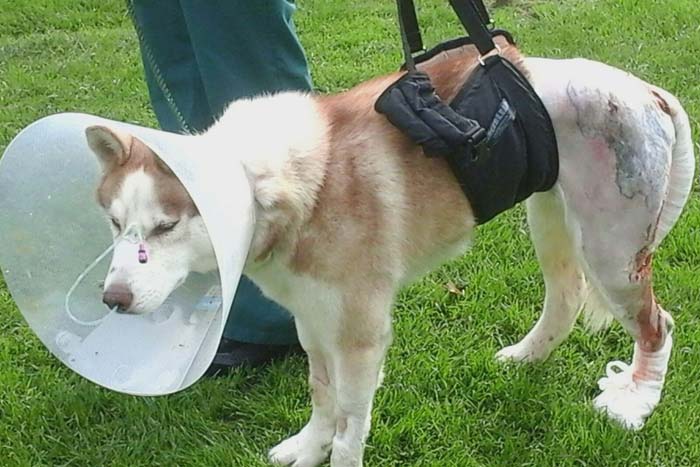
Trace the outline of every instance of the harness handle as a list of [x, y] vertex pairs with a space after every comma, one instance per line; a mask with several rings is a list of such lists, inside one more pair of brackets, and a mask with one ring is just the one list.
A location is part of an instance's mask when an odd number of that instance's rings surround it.
[[424, 48], [413, 0], [397, 0], [397, 6], [399, 18], [399, 26], [401, 34], [402, 43], [406, 66], [410, 73], [416, 70], [413, 54], [417, 52], [422, 52]]
[[483, 57], [496, 48], [488, 26], [491, 22], [485, 7], [481, 0], [449, 0], [450, 4], [477, 48]]
[[[496, 47], [493, 41], [491, 32], [493, 23], [482, 0], [448, 0], [451, 6], [465, 29], [482, 56], [486, 55], [493, 51]], [[425, 51], [413, 0], [397, 0], [398, 17], [406, 68], [410, 73], [416, 70], [414, 54]]]

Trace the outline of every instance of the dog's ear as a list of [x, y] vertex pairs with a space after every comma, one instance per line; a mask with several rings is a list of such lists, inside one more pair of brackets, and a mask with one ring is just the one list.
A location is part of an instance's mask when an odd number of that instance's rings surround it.
[[132, 142], [132, 136], [128, 134], [122, 133], [101, 125], [89, 126], [85, 131], [88, 145], [97, 156], [104, 169], [116, 165], [124, 165], [129, 158]]

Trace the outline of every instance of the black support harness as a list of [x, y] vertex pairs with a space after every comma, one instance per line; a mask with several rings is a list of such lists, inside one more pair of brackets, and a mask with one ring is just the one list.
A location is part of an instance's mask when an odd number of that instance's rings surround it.
[[[422, 147], [428, 157], [440, 156], [446, 159], [473, 209], [478, 223], [484, 223], [536, 192], [549, 190], [557, 180], [559, 166], [555, 134], [547, 111], [527, 79], [503, 56], [493, 41], [493, 36], [502, 35], [509, 43], [513, 43], [512, 35], [505, 31], [489, 29], [490, 19], [481, 0], [449, 0], [469, 36], [442, 43], [425, 52], [412, 0], [397, 0], [407, 73], [385, 90], [375, 103], [375, 109], [386, 116], [391, 123]], [[443, 51], [466, 45], [473, 44], [481, 54], [478, 66], [452, 100], [446, 104], [437, 95], [427, 74], [416, 69], [416, 64], [428, 60]]]

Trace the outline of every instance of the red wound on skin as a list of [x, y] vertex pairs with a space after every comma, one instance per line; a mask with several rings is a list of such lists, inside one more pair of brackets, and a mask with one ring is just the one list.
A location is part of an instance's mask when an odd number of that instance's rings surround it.
[[[652, 271], [652, 254], [646, 246], [636, 254], [634, 262], [634, 270], [630, 274], [629, 278], [630, 282], [637, 283], [641, 282], [645, 283], [644, 287], [643, 302], [642, 308], [638, 312], [636, 320], [639, 326], [640, 332], [638, 343], [643, 350], [653, 352], [659, 349], [663, 343], [665, 336], [665, 328], [661, 311], [656, 302], [652, 289], [651, 281]], [[634, 378], [644, 378], [644, 364], [634, 373], [640, 373], [632, 376]]]
[[669, 115], [671, 115], [671, 111], [670, 107], [667, 102], [660, 94], [653, 90], [650, 92], [655, 96], [657, 103], [662, 111]]
[[666, 318], [666, 313], [658, 305], [650, 283], [644, 288], [643, 302], [645, 303], [637, 316], [637, 321], [640, 331], [640, 336], [638, 343], [641, 349], [648, 352], [657, 352], [663, 345], [667, 336], [669, 322]]
[[629, 278], [630, 282], [638, 282], [651, 279], [652, 267], [652, 254], [649, 252], [647, 247], [645, 247], [639, 251], [635, 257], [634, 263], [635, 267], [634, 271], [630, 274]]

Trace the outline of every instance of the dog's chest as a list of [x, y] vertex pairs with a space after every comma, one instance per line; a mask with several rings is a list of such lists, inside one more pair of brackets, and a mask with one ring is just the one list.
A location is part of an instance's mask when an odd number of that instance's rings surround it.
[[331, 285], [310, 277], [293, 272], [290, 268], [274, 257], [263, 262], [246, 269], [245, 273], [261, 290], [265, 296], [278, 303], [287, 309], [297, 318], [317, 311], [321, 308], [328, 310], [334, 310], [340, 307], [341, 301], [339, 292]]

